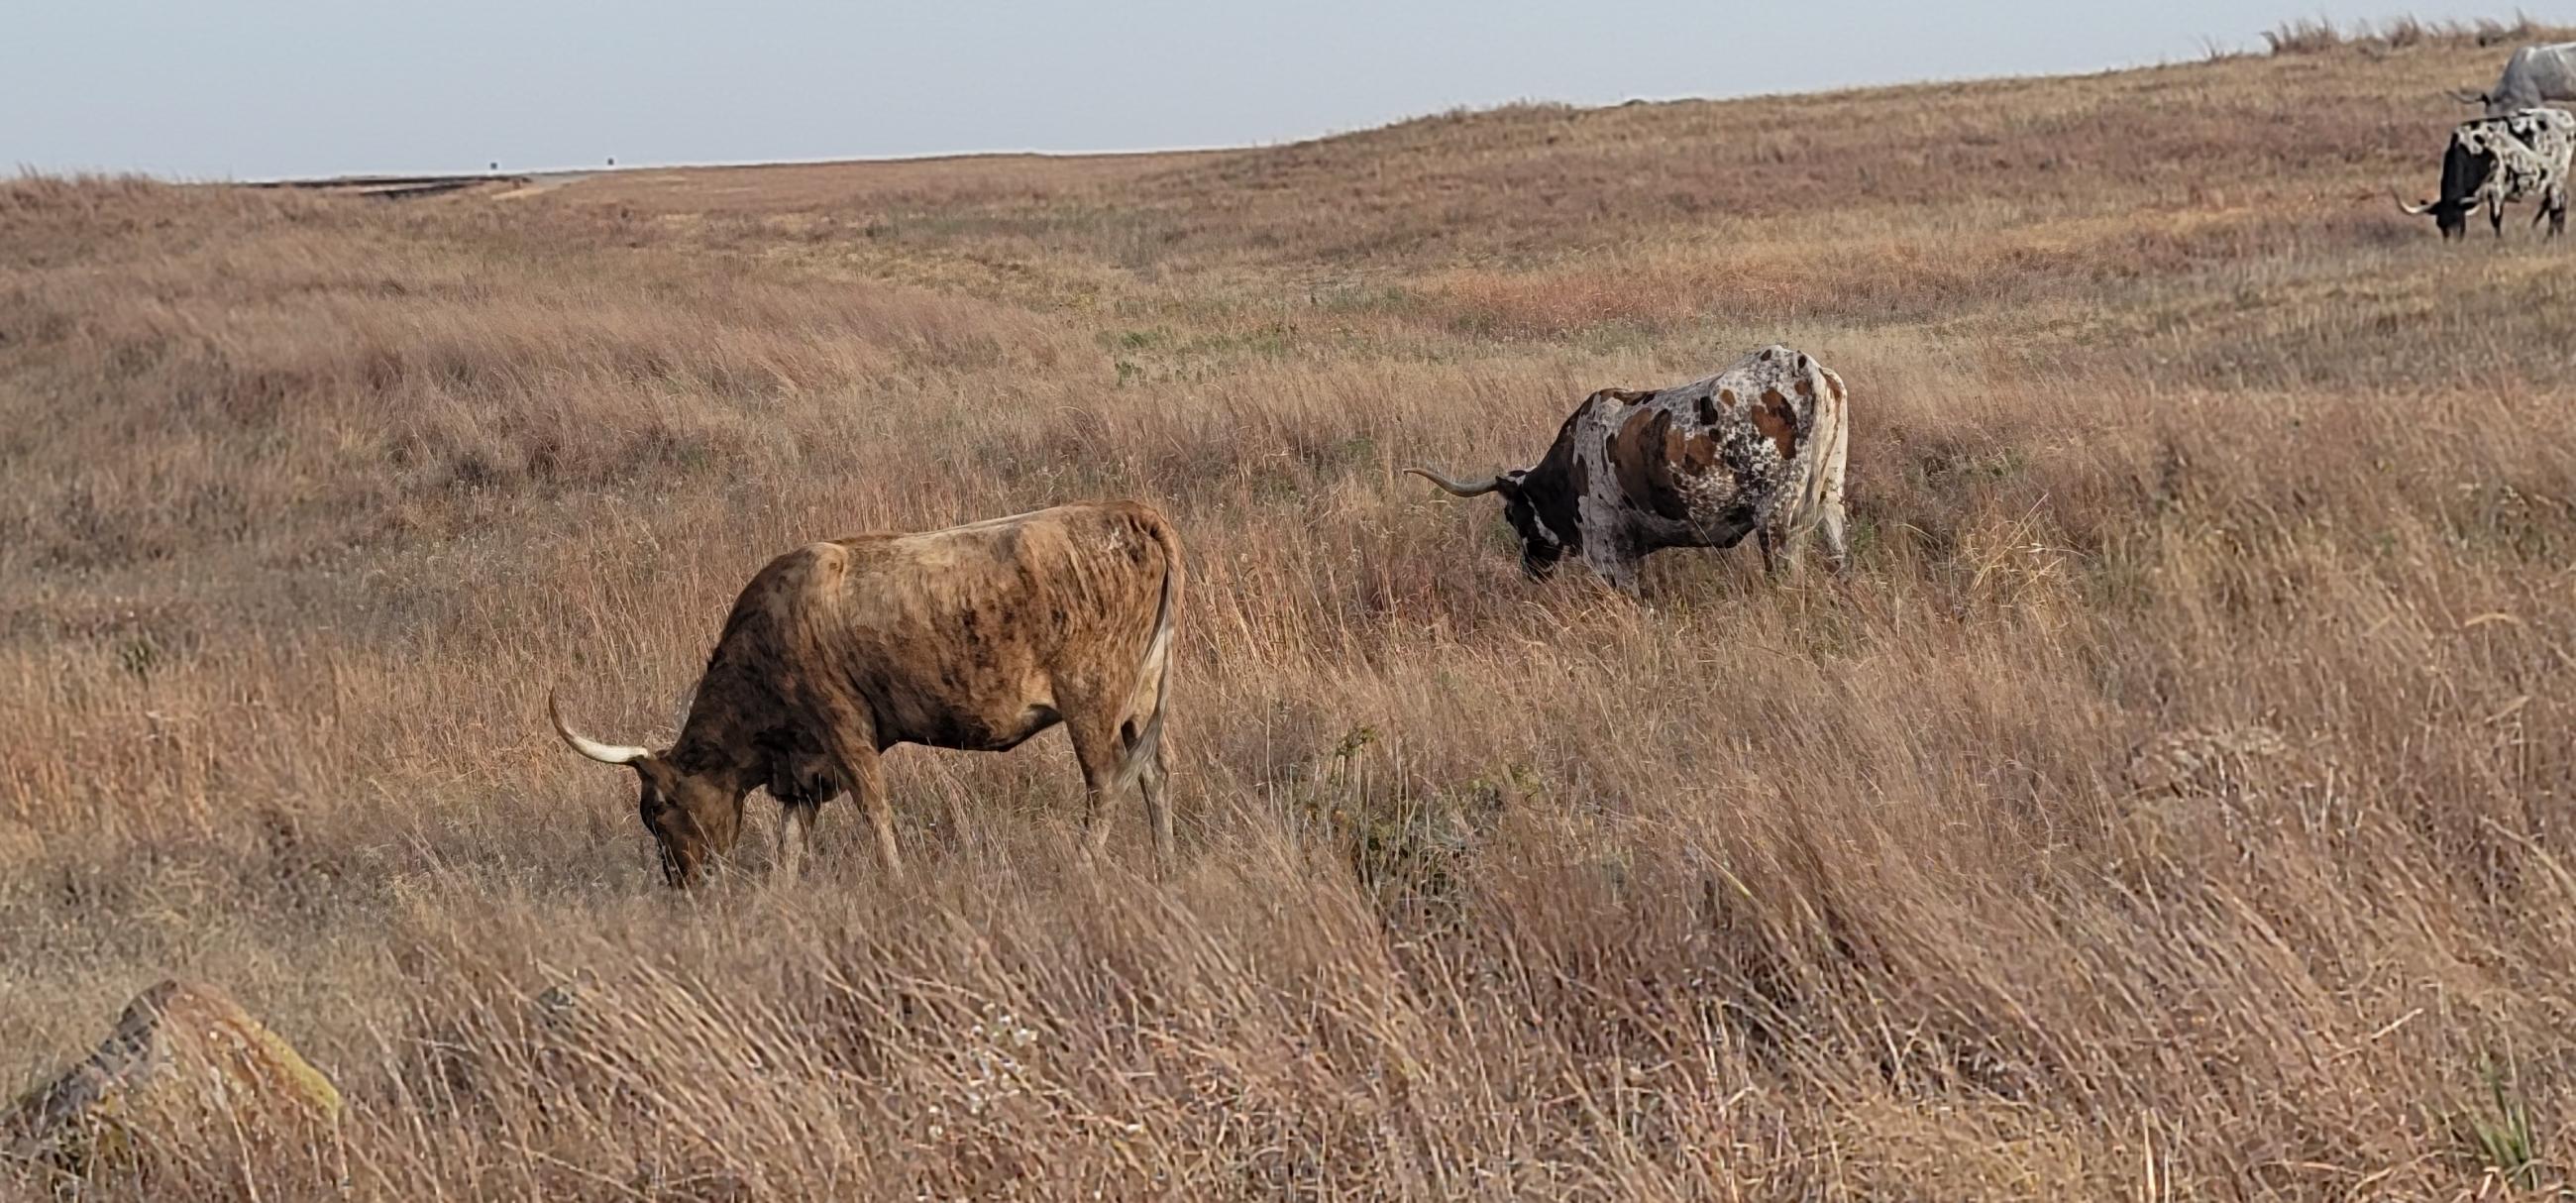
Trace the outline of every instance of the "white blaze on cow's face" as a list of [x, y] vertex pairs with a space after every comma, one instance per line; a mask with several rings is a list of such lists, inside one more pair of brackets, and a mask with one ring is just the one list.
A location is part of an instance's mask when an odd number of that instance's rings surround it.
[[1504, 516], [1520, 543], [1522, 570], [1533, 579], [1547, 580], [1568, 550], [1564, 542], [1539, 513], [1538, 501], [1522, 488], [1528, 475], [1527, 470], [1513, 470], [1499, 477], [1504, 503]]

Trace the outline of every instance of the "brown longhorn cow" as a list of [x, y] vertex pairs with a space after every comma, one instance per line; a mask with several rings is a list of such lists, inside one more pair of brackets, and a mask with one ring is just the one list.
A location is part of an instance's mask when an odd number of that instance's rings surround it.
[[691, 885], [737, 842], [746, 793], [764, 787], [781, 799], [780, 857], [790, 868], [808, 848], [820, 803], [848, 788], [869, 818], [883, 868], [899, 875], [900, 859], [878, 754], [899, 743], [973, 751], [1005, 751], [1061, 722], [1067, 728], [1087, 787], [1086, 842], [1096, 852], [1106, 840], [1103, 803], [1135, 784], [1142, 792], [1159, 862], [1169, 866], [1174, 848], [1160, 736], [1169, 697], [1173, 635], [1184, 577], [1179, 540], [1166, 518], [1140, 502], [1073, 504], [929, 533], [867, 535], [811, 544], [770, 561], [737, 597], [673, 745], [660, 751], [601, 743], [576, 733], [549, 699], [557, 734], [585, 757], [634, 769], [640, 781], [639, 811], [673, 886]]

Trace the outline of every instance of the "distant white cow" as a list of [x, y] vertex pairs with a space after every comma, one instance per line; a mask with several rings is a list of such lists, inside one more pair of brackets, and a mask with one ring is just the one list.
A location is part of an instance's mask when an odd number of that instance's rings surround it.
[[2548, 45], [2532, 45], [2519, 48], [2512, 54], [2492, 90], [2484, 93], [2460, 92], [2458, 97], [2465, 102], [2483, 104], [2488, 117], [2502, 116], [2539, 106], [2576, 101], [2576, 42]]

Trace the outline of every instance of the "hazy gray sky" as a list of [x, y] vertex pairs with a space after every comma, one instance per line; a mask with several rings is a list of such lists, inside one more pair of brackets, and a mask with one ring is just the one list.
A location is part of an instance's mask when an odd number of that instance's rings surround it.
[[[1747, 4], [1704, 0], [1272, 0], [1256, 4], [1154, 0], [909, 3], [491, 0], [34, 0], [12, 7], [0, 47], [0, 167], [137, 170], [193, 178], [546, 167], [861, 157], [992, 150], [1097, 150], [1280, 142], [1449, 108], [1526, 99], [1603, 103], [1636, 97], [1720, 96], [1914, 80], [2080, 71], [2198, 57], [2209, 41], [2242, 46], [2285, 16], [2385, 17], [2405, 5], [2306, 0], [1815, 0]], [[2411, 7], [2425, 18], [2508, 14], [2514, 5], [2432, 2]], [[2576, 22], [2576, 0], [2525, 4], [2535, 18]]]

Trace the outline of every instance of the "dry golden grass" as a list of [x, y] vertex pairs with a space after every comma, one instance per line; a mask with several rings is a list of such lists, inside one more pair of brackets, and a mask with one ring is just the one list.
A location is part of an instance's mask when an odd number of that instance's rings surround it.
[[[2462, 1199], [2547, 1190], [2576, 1172], [2576, 829], [2571, 829], [2576, 400], [2567, 378], [2576, 246], [2440, 242], [2384, 196], [2431, 180], [2459, 88], [2492, 77], [2494, 52], [2425, 37], [2388, 53], [2241, 59], [2131, 73], [1741, 101], [1452, 114], [1311, 144], [1230, 153], [615, 174], [529, 195], [390, 203], [124, 181], [19, 179], [0, 194], [0, 1047], [18, 1084], [88, 1047], [134, 988], [174, 973], [219, 981], [338, 1079], [349, 1100], [345, 1190], [363, 1198], [1276, 1197]], [[1068, 853], [1076, 774], [1055, 737], [1005, 757], [899, 752], [890, 767], [917, 875], [898, 890], [871, 874], [846, 805], [825, 810], [825, 865], [794, 887], [749, 871], [694, 899], [659, 886], [625, 778], [563, 751], [540, 717], [549, 685], [618, 739], [664, 732], [733, 592], [768, 556], [815, 536], [956, 522], [1105, 493], [1146, 496], [1177, 517], [1195, 557], [1174, 738], [1187, 867], [1158, 886], [1138, 848], [1097, 874]], [[1529, 460], [1585, 391], [1687, 380], [1771, 338], [1814, 352], [1853, 384], [1856, 579], [1768, 585], [1737, 555], [1667, 553], [1647, 606], [1518, 578], [1496, 514], [1391, 476], [1417, 458], [1468, 471]], [[251, 1151], [219, 1175], [101, 1180], [99, 1194], [330, 1196], [337, 1173]]]
[[2408, 50], [2428, 45], [2491, 47], [2513, 47], [2530, 43], [2563, 41], [2576, 34], [2576, 29], [2542, 23], [2519, 11], [2511, 22], [2490, 18], [2473, 21], [2426, 22], [2409, 14], [2374, 24], [2366, 20], [2342, 27], [2323, 17], [2301, 18], [2285, 22], [2261, 34], [2268, 53], [2278, 55], [2326, 53], [2349, 49], [2367, 53]]

